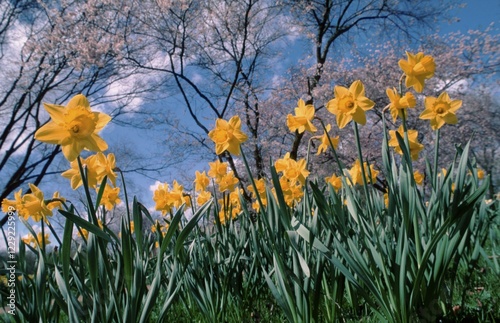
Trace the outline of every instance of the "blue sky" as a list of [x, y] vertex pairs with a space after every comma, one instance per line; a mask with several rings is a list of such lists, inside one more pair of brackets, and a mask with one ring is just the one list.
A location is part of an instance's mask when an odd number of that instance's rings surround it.
[[459, 21], [450, 25], [444, 22], [441, 26], [441, 32], [447, 33], [459, 30], [464, 31], [472, 29], [483, 29], [489, 26], [492, 21], [497, 25], [500, 24], [500, 0], [469, 0], [465, 1], [466, 7], [452, 11], [452, 15], [457, 17]]

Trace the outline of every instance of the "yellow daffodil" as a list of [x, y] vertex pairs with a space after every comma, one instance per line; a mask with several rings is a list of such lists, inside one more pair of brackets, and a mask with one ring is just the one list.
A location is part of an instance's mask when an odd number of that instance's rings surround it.
[[[424, 147], [421, 143], [418, 142], [418, 131], [414, 130], [408, 130], [408, 138], [410, 147], [410, 153], [412, 160], [417, 160], [419, 153]], [[396, 131], [390, 129], [389, 133], [391, 138], [388, 143], [389, 146], [395, 148], [396, 153], [402, 155], [403, 153], [396, 136]], [[404, 130], [402, 125], [398, 128], [398, 132], [404, 139]]]
[[223, 209], [222, 208], [219, 212], [219, 220], [221, 224], [222, 225], [226, 225], [226, 222], [230, 220], [230, 217], [228, 213]]
[[25, 236], [20, 239], [27, 245], [36, 245], [36, 238], [31, 234], [29, 234]]
[[18, 189], [20, 190], [14, 193], [14, 200], [9, 200], [5, 197], [2, 201], [2, 211], [3, 213], [12, 212], [16, 212], [23, 207], [22, 196], [22, 189]]
[[26, 220], [30, 215], [34, 221], [39, 221], [46, 218], [46, 216], [52, 216], [52, 212], [47, 206], [45, 202], [43, 192], [39, 188], [32, 184], [29, 184], [30, 189], [31, 193], [23, 196], [23, 208], [18, 211]]
[[158, 226], [160, 229], [160, 233], [163, 235], [161, 236], [165, 236], [169, 228], [169, 226], [170, 224], [166, 222], [166, 223], [162, 225], [157, 219], [154, 224], [151, 227], [151, 231], [156, 234]]
[[28, 235], [21, 238], [24, 243], [33, 246], [33, 247], [37, 245], [37, 244], [41, 246], [44, 244], [47, 245], [51, 243], [49, 239], [49, 233], [45, 233], [43, 236], [41, 232], [38, 232], [36, 238], [31, 234], [28, 234]]
[[218, 161], [213, 162], [209, 162], [209, 164], [210, 168], [207, 175], [214, 179], [216, 183], [220, 182], [220, 181], [224, 175], [225, 176], [227, 172], [227, 163], [223, 162], [221, 162], [217, 160]]
[[80, 228], [80, 230], [77, 230], [77, 236], [83, 238], [85, 238], [86, 241], [88, 238], [89, 233], [88, 230], [84, 229], [85, 228]]
[[[331, 129], [331, 125], [329, 124], [324, 128], [326, 128], [326, 132], [320, 137], [321, 143], [318, 148], [317, 155], [319, 155], [322, 153], [327, 151], [328, 147], [330, 147], [329, 137], [328, 133]], [[335, 149], [337, 149], [339, 141], [339, 136], [335, 137], [330, 137], [330, 139]]]
[[157, 231], [157, 227], [161, 226], [160, 225], [159, 221], [157, 219], [154, 224], [151, 227], [151, 231], [152, 233], [156, 233]]
[[[353, 184], [358, 184], [363, 185], [363, 180], [361, 167], [359, 159], [357, 160], [356, 160], [353, 166], [349, 171], [350, 176]], [[373, 168], [373, 165], [370, 165], [370, 171], [368, 169], [367, 162], [364, 162], [363, 165], [365, 173], [367, 177], [367, 183], [375, 183], [376, 181], [377, 176], [379, 172]], [[371, 177], [370, 179], [370, 174], [371, 172]]]
[[243, 191], [241, 188], [237, 188], [235, 189], [229, 193], [229, 201], [231, 204], [231, 205], [241, 208], [240, 197], [243, 193]]
[[67, 201], [66, 200], [65, 198], [60, 196], [59, 192], [55, 191], [53, 195], [52, 200], [47, 203], [47, 207], [52, 211], [56, 208], [58, 209], [62, 209], [63, 207], [63, 203]]
[[247, 188], [251, 193], [253, 197], [253, 198], [257, 198], [257, 196], [263, 197], [264, 196], [266, 192], [266, 187], [265, 180], [264, 178], [260, 178], [262, 179], [255, 180], [255, 185], [257, 189], [257, 192], [255, 192], [253, 185], [248, 185]]
[[437, 98], [433, 97], [425, 97], [425, 110], [420, 114], [420, 119], [426, 120], [430, 120], [431, 129], [436, 130], [440, 128], [445, 124], [455, 124], [459, 121], [454, 113], [460, 108], [462, 104], [462, 100], [451, 100], [449, 96], [445, 91]]
[[240, 155], [240, 144], [244, 142], [248, 139], [247, 135], [241, 131], [241, 121], [238, 116], [234, 116], [228, 121], [221, 119], [216, 120], [215, 128], [209, 132], [209, 136], [216, 145], [215, 150], [217, 155], [221, 154], [226, 150], [234, 155]]
[[325, 179], [326, 183], [328, 184], [328, 183], [332, 185], [335, 190], [335, 192], [338, 192], [342, 186], [342, 178], [337, 176], [334, 174], [331, 175], [333, 176], [327, 177]]
[[[88, 186], [93, 188], [97, 187], [99, 175], [98, 174], [97, 155], [92, 155], [81, 161], [82, 165], [87, 171], [87, 176]], [[74, 191], [83, 184], [77, 160], [71, 161], [71, 168], [60, 175], [70, 180], [71, 186]]]
[[117, 175], [114, 171], [116, 164], [115, 156], [112, 152], [106, 156], [100, 152], [96, 154], [96, 164], [97, 180], [99, 184], [103, 179], [106, 176], [115, 187], [116, 185], [116, 181]]
[[198, 171], [196, 171], [195, 175], [196, 177], [194, 181], [195, 185], [195, 191], [199, 192], [200, 191], [205, 191], [208, 186], [210, 182], [210, 181], [204, 170], [202, 174]]
[[[121, 201], [119, 197], [120, 188], [116, 187], [114, 188], [107, 184], [106, 184], [100, 203], [100, 205], [104, 205], [106, 210], [110, 211], [111, 210], [115, 207], [115, 205], [119, 204]], [[99, 191], [99, 188], [95, 190]]]
[[410, 108], [414, 108], [416, 105], [416, 100], [413, 94], [407, 91], [403, 97], [400, 96], [396, 90], [397, 89], [393, 89], [387, 88], [386, 93], [390, 100], [390, 104], [389, 109], [394, 122], [395, 122], [398, 116], [403, 118], [403, 113], [405, 113], [405, 109]]
[[163, 216], [174, 208], [178, 208], [185, 203], [188, 206], [190, 206], [189, 196], [185, 195], [183, 191], [183, 186], [179, 184], [176, 180], [174, 180], [172, 190], [167, 183], [159, 184], [158, 188], [154, 192], [153, 201], [156, 203], [155, 208], [157, 211], [161, 211]]
[[480, 169], [477, 169], [477, 178], [480, 180], [484, 179], [485, 175], [485, 174], [484, 170]]
[[210, 200], [212, 196], [210, 192], [208, 191], [202, 191], [198, 193], [196, 201], [197, 205], [200, 206], [204, 204]]
[[298, 102], [298, 107], [295, 108], [295, 116], [288, 114], [287, 119], [287, 125], [289, 129], [293, 132], [298, 131], [298, 133], [303, 133], [304, 131], [315, 132], [317, 131], [316, 127], [311, 123], [314, 117], [315, 109], [312, 104], [307, 104], [300, 98]]
[[[285, 202], [288, 206], [292, 207], [301, 200], [304, 194], [303, 188], [302, 184], [298, 181], [289, 179], [284, 176], [280, 177], [280, 186], [284, 196]], [[272, 193], [276, 194], [275, 191]]]
[[219, 219], [222, 225], [225, 225], [229, 219], [236, 219], [240, 212], [241, 214], [240, 194], [243, 194], [242, 189], [235, 189], [229, 193], [226, 200], [221, 199], [218, 201], [221, 206], [221, 210], [219, 212]]
[[190, 207], [190, 200], [188, 195], [184, 193], [184, 189], [182, 185], [180, 185], [175, 179], [172, 184], [173, 188], [171, 192], [172, 194], [172, 202], [174, 207], [178, 208], [185, 203], [187, 207]]
[[106, 114], [98, 112], [93, 112], [87, 99], [84, 95], [79, 94], [73, 97], [68, 103], [66, 107], [58, 105], [44, 103], [44, 106], [51, 118], [49, 122], [36, 131], [35, 135], [35, 139], [47, 143], [61, 145], [62, 152], [68, 161], [74, 161], [84, 148], [96, 152], [107, 150], [108, 145], [98, 134], [112, 118]]
[[334, 98], [328, 102], [326, 107], [332, 114], [336, 115], [337, 124], [340, 129], [344, 128], [351, 120], [363, 125], [366, 123], [366, 117], [365, 112], [373, 107], [375, 103], [366, 97], [364, 87], [360, 80], [353, 82], [349, 89], [341, 86], [335, 86], [334, 91]]
[[417, 185], [421, 186], [423, 184], [424, 176], [424, 175], [417, 170], [413, 172], [414, 179]]
[[402, 59], [398, 62], [400, 67], [406, 75], [405, 84], [407, 88], [413, 87], [416, 92], [420, 93], [423, 91], [425, 80], [430, 78], [434, 75], [435, 69], [435, 63], [433, 57], [429, 55], [424, 55], [423, 51], [416, 54], [409, 53], [411, 52], [406, 52], [408, 59], [407, 61]]
[[[254, 181], [257, 189], [257, 192], [255, 192], [253, 185], [250, 185], [246, 188], [251, 192], [253, 199], [257, 199], [259, 196], [263, 206], [267, 206], [267, 200], [266, 187], [265, 180], [266, 179], [262, 178]], [[257, 200], [255, 202], [251, 204], [253, 209], [258, 212], [260, 209], [260, 205]]]
[[233, 191], [236, 185], [237, 185], [239, 181], [234, 175], [234, 173], [235, 172], [231, 171], [222, 177], [218, 184], [219, 186], [219, 190], [220, 192], [229, 191]]
[[46, 216], [52, 216], [52, 209], [48, 207], [44, 200], [44, 195], [42, 191], [36, 186], [30, 183], [29, 185], [31, 193], [23, 195], [21, 189], [14, 194], [14, 200], [3, 199], [2, 204], [2, 211], [6, 213], [10, 211], [16, 211], [20, 217], [27, 221], [31, 217], [37, 222], [43, 219], [46, 220]]
[[277, 172], [282, 172], [284, 177], [291, 181], [297, 181], [304, 185], [306, 177], [311, 173], [306, 169], [306, 162], [304, 158], [298, 161], [294, 160], [290, 158], [290, 153], [287, 153], [284, 158], [280, 159], [275, 162], [275, 167]]
[[155, 203], [155, 210], [163, 212], [162, 213], [162, 215], [164, 215], [172, 210], [172, 206], [169, 199], [170, 192], [170, 188], [168, 184], [164, 183], [165, 184], [159, 184], [157, 189], [154, 191], [153, 200]]
[[161, 232], [162, 236], [165, 236], [168, 230], [170, 225], [169, 223], [165, 223], [164, 225], [160, 227]]
[[384, 204], [386, 208], [387, 207], [389, 206], [389, 196], [387, 191], [386, 194], [385, 192], [383, 196], [384, 200]]

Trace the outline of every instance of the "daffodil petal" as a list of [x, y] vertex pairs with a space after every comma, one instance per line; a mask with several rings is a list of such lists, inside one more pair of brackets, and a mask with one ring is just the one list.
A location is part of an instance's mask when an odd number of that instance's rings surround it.
[[359, 97], [357, 101], [356, 101], [358, 106], [362, 109], [366, 111], [367, 110], [372, 109], [375, 104], [374, 102], [367, 98], [363, 96], [364, 97]]
[[420, 119], [425, 119], [423, 120], [435, 118], [434, 117], [435, 114], [434, 111], [430, 109], [426, 109], [419, 115]]
[[364, 97], [364, 87], [360, 80], [355, 80], [351, 85], [349, 89], [349, 93], [350, 92], [353, 94], [354, 98], [363, 97]]
[[108, 115], [104, 113], [94, 112], [94, 115], [98, 114], [97, 115], [97, 120], [95, 128], [95, 132], [99, 132], [100, 131], [110, 122], [112, 118]]
[[365, 125], [366, 123], [366, 115], [363, 109], [359, 107], [357, 107], [352, 115], [352, 119], [356, 122], [360, 124]]
[[458, 120], [455, 114], [450, 112], [451, 113], [446, 113], [443, 117], [443, 122], [447, 123], [448, 124], [457, 124], [458, 122]]
[[410, 74], [412, 70], [411, 66], [408, 61], [401, 59], [398, 63], [398, 64], [405, 74]]
[[425, 105], [426, 109], [427, 109], [435, 104], [436, 100], [436, 98], [434, 97], [426, 97], [425, 100]]
[[66, 107], [68, 109], [74, 109], [78, 107], [83, 107], [88, 110], [90, 110], [90, 105], [88, 100], [84, 95], [80, 94], [78, 94], [71, 98]]
[[49, 114], [52, 120], [53, 121], [57, 124], [65, 123], [64, 122], [64, 115], [65, 107], [63, 106], [57, 105], [55, 104], [43, 103], [45, 109]]
[[328, 101], [326, 107], [329, 112], [333, 114], [337, 114], [338, 108], [338, 103], [337, 99], [331, 99], [333, 100]]
[[77, 158], [81, 151], [81, 150], [76, 149], [75, 145], [73, 144], [74, 145], [69, 145], [61, 146], [62, 152], [66, 159], [71, 162]]
[[395, 89], [387, 88], [386, 91], [386, 93], [389, 98], [391, 102], [399, 100], [399, 95], [397, 95], [397, 93]]
[[350, 93], [348, 89], [344, 87], [340, 86], [335, 86], [334, 89], [334, 94], [335, 98], [340, 98], [349, 94]]
[[462, 106], [462, 100], [454, 100], [450, 102], [450, 107], [449, 111], [454, 113], [455, 112]]
[[103, 151], [107, 150], [108, 146], [106, 142], [98, 135], [94, 134], [93, 134], [88, 138], [87, 142], [93, 147], [91, 148], [87, 146], [88, 149], [96, 152]]
[[248, 136], [244, 133], [240, 131], [235, 131], [233, 134], [236, 139], [240, 142], [244, 142], [244, 141], [248, 140]]
[[341, 130], [343, 128], [352, 120], [352, 116], [351, 115], [343, 114], [340, 114], [336, 115], [336, 118], [338, 126]]
[[38, 129], [35, 134], [35, 139], [46, 143], [53, 144], [59, 144], [63, 139], [68, 137], [69, 135], [68, 131], [58, 125], [52, 121]]
[[229, 120], [228, 124], [234, 128], [240, 128], [241, 126], [241, 119], [239, 117], [235, 116], [234, 116]]

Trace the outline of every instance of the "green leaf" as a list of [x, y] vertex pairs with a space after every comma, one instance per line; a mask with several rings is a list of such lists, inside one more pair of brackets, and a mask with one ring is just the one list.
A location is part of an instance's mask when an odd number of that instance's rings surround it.
[[60, 208], [59, 212], [65, 217], [74, 223], [82, 228], [83, 228], [108, 242], [112, 242], [111, 238], [97, 226], [85, 220], [74, 214], [64, 210], [61, 210]]
[[66, 284], [68, 284], [70, 278], [69, 269], [70, 264], [71, 260], [71, 246], [72, 240], [73, 222], [69, 219], [67, 219], [65, 224], [62, 243], [61, 248], [61, 256], [63, 275]]
[[200, 219], [209, 212], [210, 207], [212, 206], [212, 199], [211, 201], [206, 202], [203, 206], [199, 208], [189, 221], [184, 228], [180, 233], [176, 241], [175, 249], [175, 253], [178, 254], [183, 247], [184, 242], [188, 237], [191, 233], [193, 229], [197, 226]]

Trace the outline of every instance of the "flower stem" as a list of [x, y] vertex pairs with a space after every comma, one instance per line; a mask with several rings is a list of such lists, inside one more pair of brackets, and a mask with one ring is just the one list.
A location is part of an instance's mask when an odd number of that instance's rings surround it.
[[[358, 153], [358, 157], [360, 164], [361, 171], [364, 191], [367, 199], [368, 205], [367, 209], [371, 214], [372, 206], [371, 200], [368, 189], [368, 184], [363, 160], [361, 147], [358, 127], [356, 122], [353, 122], [353, 126], [355, 134], [356, 144]], [[368, 174], [370, 177], [370, 181], [371, 179], [371, 173], [370, 169], [367, 164]]]
[[[402, 115], [402, 122], [404, 133], [404, 141], [405, 145], [408, 150], [408, 153], [410, 157], [410, 159], [407, 164], [408, 164], [409, 171], [412, 175], [413, 173], [412, 163], [411, 156], [411, 152], [408, 134], [408, 130], [406, 120], [406, 109], [404, 109]], [[414, 178], [412, 181], [415, 186], [416, 184]]]
[[244, 163], [245, 167], [249, 177], [259, 205], [260, 210], [262, 211], [264, 210], [264, 206], [263, 204], [259, 193], [253, 176], [251, 172], [245, 155], [243, 149], [241, 149], [241, 153]]
[[[410, 157], [406, 164], [408, 168], [408, 175], [410, 178], [411, 185], [411, 190], [416, 189], [416, 182], [413, 175], [412, 161], [411, 156], [411, 152], [408, 135], [408, 131], [406, 121], [406, 112], [407, 111], [403, 110], [402, 117], [402, 121], [404, 132], [404, 140], [406, 148]], [[413, 212], [411, 210], [409, 216], [411, 217], [415, 242], [415, 246], [418, 266], [420, 266], [422, 257], [422, 250], [420, 237], [421, 237], [418, 217], [417, 219], [418, 212]], [[409, 229], [410, 222], [405, 226]], [[415, 206], [414, 204], [412, 208], [409, 209], [412, 210]], [[414, 192], [412, 191], [408, 190], [408, 192]], [[408, 200], [411, 200], [408, 196]]]
[[435, 132], [436, 141], [435, 146], [434, 157], [434, 161], [433, 180], [433, 188], [435, 189], [437, 188], [437, 184], [438, 172], [437, 174], [438, 167], [438, 163], [439, 143], [440, 137], [439, 135], [440, 133], [438, 128]]
[[128, 221], [130, 227], [130, 221], [131, 221], [130, 217], [130, 213], [129, 206], [128, 197], [125, 180], [122, 170], [118, 168], [122, 182], [123, 187], [123, 191], [127, 213]]
[[340, 174], [343, 174], [343, 170], [344, 168], [336, 152], [336, 150], [326, 128], [323, 121], [322, 120], [318, 118], [328, 139], [330, 147], [331, 147], [336, 161], [340, 171]]
[[306, 168], [307, 168], [309, 164], [310, 152], [312, 144], [312, 139], [313, 141], [314, 137], [311, 137], [308, 141], [307, 151], [306, 158]]
[[82, 182], [86, 196], [89, 210], [89, 214], [91, 219], [89, 219], [91, 223], [98, 224], [96, 216], [94, 207], [92, 201], [89, 188], [88, 186], [87, 173], [84, 169], [81, 161], [81, 157], [79, 156], [78, 155], [77, 159]]

